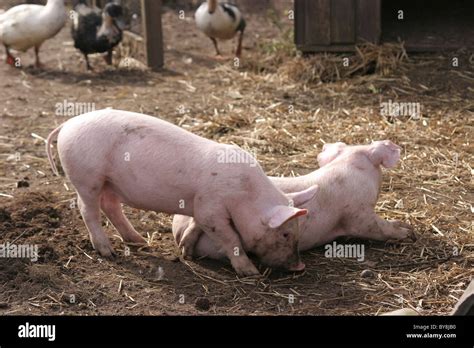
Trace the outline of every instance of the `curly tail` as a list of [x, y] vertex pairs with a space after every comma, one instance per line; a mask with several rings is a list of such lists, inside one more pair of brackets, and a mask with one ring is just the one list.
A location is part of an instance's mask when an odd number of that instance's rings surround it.
[[46, 151], [49, 163], [52, 168], [53, 172], [56, 176], [59, 176], [59, 171], [58, 173], [57, 167], [53, 159], [52, 153], [51, 151], [52, 147], [51, 143], [53, 140], [57, 135], [63, 126], [63, 124], [61, 124], [48, 135], [46, 143]]

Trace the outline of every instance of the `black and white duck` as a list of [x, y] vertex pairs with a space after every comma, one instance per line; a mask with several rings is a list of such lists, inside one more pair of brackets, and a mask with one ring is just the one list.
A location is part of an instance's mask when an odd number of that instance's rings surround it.
[[112, 65], [112, 56], [113, 48], [119, 44], [122, 40], [122, 32], [125, 26], [123, 19], [123, 9], [121, 5], [114, 3], [107, 3], [102, 11], [96, 7], [92, 8], [82, 3], [80, 3], [74, 7], [73, 24], [71, 29], [71, 33], [74, 41], [74, 46], [81, 51], [85, 58], [87, 69], [92, 70], [88, 57], [89, 54], [98, 53], [107, 53], [104, 58], [108, 65]]
[[197, 27], [212, 40], [218, 56], [221, 56], [216, 39], [225, 40], [232, 39], [238, 32], [239, 34], [238, 44], [235, 54], [238, 58], [241, 56], [243, 35], [246, 25], [246, 23], [241, 12], [238, 7], [232, 4], [219, 2], [216, 0], [207, 0], [206, 2], [202, 3], [195, 13], [195, 19]]

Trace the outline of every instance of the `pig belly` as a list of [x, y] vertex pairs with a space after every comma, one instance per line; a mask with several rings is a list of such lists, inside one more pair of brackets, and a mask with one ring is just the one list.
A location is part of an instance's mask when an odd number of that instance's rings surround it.
[[330, 221], [327, 222], [322, 221], [315, 223], [309, 223], [304, 227], [306, 228], [301, 234], [298, 246], [299, 251], [305, 251], [332, 241], [338, 237], [343, 234], [343, 230], [337, 227], [337, 224]]
[[106, 179], [104, 186], [104, 188], [111, 191], [119, 198], [120, 202], [124, 203], [129, 206], [134, 208], [172, 214], [180, 213], [181, 214], [191, 216], [194, 210], [194, 196], [190, 194], [186, 196], [177, 192], [172, 192], [164, 185], [148, 185], [141, 182], [131, 184], [125, 181], [121, 182], [120, 186], [113, 183], [114, 178], [110, 179], [112, 180]]
[[[114, 151], [115, 155], [105, 171], [105, 181], [109, 186], [121, 199], [126, 204], [136, 208], [158, 211], [168, 213], [180, 213], [184, 215], [191, 215], [193, 211], [194, 194], [199, 190], [189, 178], [186, 168], [186, 162], [179, 160], [176, 154], [172, 154], [168, 148], [155, 148], [153, 152], [146, 154], [137, 153], [129, 149], [139, 148], [131, 138], [131, 142], [120, 146]], [[124, 161], [123, 156], [127, 151], [130, 155], [129, 161]], [[144, 146], [152, 146], [150, 143]]]
[[[194, 192], [192, 185], [185, 175], [179, 174], [181, 169], [171, 164], [177, 160], [168, 157], [165, 150], [160, 161], [159, 150], [155, 151], [155, 156], [140, 155], [134, 152], [132, 141], [114, 149], [115, 156], [109, 152], [84, 154], [84, 158], [113, 158], [104, 165], [93, 161], [88, 162], [71, 160], [69, 156], [60, 155], [66, 173], [79, 193], [92, 191], [99, 188], [107, 189], [117, 195], [121, 201], [132, 207], [168, 213], [179, 213], [185, 215], [192, 215], [193, 210]], [[130, 154], [130, 161], [123, 159]], [[170, 176], [169, 173], [177, 173]]]

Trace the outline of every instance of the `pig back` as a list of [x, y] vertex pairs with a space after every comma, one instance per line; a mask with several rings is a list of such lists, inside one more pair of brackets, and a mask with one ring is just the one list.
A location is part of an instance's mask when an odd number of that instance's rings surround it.
[[152, 193], [159, 193], [160, 201], [186, 199], [191, 201], [194, 188], [201, 186], [200, 179], [216, 159], [209, 155], [218, 144], [195, 135], [165, 121], [149, 116], [123, 111], [106, 109], [85, 114], [69, 120], [63, 126], [58, 136], [58, 150], [62, 165], [66, 173], [73, 183], [80, 184], [91, 177], [104, 179], [120, 194], [125, 202], [137, 200], [136, 196], [142, 195], [144, 200]]

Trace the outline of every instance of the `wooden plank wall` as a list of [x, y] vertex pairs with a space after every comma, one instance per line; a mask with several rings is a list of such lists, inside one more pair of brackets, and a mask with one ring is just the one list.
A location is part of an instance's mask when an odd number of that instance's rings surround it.
[[331, 44], [350, 44], [354, 43], [356, 38], [355, 31], [355, 21], [356, 23], [355, 15], [356, 13], [354, 0], [331, 0], [330, 17], [331, 27], [330, 25], [331, 40]]
[[295, 0], [295, 42], [298, 48], [304, 52], [319, 51], [349, 51], [354, 50], [355, 43], [366, 40], [371, 42], [378, 43], [380, 39], [381, 31], [381, 0]]
[[356, 41], [368, 41], [376, 43], [380, 42], [381, 34], [381, 0], [356, 0], [356, 6], [357, 26], [356, 30], [357, 34]]
[[303, 45], [318, 45], [322, 44], [326, 45], [330, 45], [330, 0], [313, 0], [309, 1], [303, 0], [295, 0], [295, 37], [297, 40], [296, 44]]

